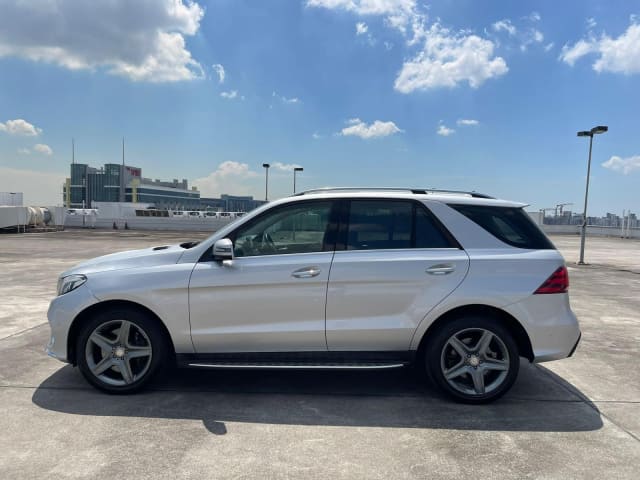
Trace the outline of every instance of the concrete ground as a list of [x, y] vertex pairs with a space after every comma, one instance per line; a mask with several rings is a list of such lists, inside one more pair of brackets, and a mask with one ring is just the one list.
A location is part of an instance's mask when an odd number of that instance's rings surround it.
[[[3, 303], [0, 313], [0, 466], [1, 478], [193, 478], [539, 478], [550, 479], [585, 478], [638, 478], [640, 455], [640, 241], [588, 238], [586, 267], [570, 266], [572, 305], [581, 322], [584, 339], [573, 358], [535, 366], [524, 363], [514, 389], [497, 403], [476, 407], [450, 403], [408, 369], [378, 372], [243, 372], [179, 371], [157, 381], [147, 393], [119, 398], [102, 394], [87, 386], [77, 370], [48, 357], [42, 352], [49, 333], [45, 315], [59, 272], [84, 259], [110, 252], [184, 240], [175, 233], [99, 232], [70, 232], [0, 236], [0, 293]], [[570, 236], [551, 238], [571, 263], [577, 259], [579, 238]]]

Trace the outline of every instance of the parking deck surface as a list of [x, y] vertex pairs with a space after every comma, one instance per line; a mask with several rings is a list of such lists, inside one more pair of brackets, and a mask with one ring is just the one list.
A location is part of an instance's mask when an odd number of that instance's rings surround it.
[[571, 280], [571, 301], [583, 331], [582, 342], [573, 358], [539, 365], [523, 363], [519, 379], [510, 393], [494, 404], [478, 407], [450, 403], [409, 369], [374, 372], [327, 372], [177, 371], [158, 380], [146, 393], [130, 396], [109, 396], [98, 392], [85, 383], [76, 369], [48, 357], [42, 352], [50, 334], [45, 315], [59, 273], [79, 261], [107, 253], [198, 238], [201, 234], [93, 231], [70, 231], [42, 234], [0, 235], [0, 470], [2, 478], [225, 478], [365, 478], [369, 479], [434, 478], [587, 478], [638, 478], [640, 452], [640, 241], [593, 237], [587, 240], [587, 266], [577, 268], [579, 237], [570, 236], [551, 237], [567, 259]]

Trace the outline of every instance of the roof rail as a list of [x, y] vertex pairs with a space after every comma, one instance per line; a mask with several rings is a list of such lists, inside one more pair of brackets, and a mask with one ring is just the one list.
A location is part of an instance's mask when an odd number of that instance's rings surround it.
[[457, 194], [468, 195], [474, 198], [494, 199], [494, 197], [481, 193], [473, 191], [451, 190], [444, 189], [420, 188], [399, 188], [393, 187], [389, 188], [379, 187], [329, 187], [323, 188], [312, 189], [296, 193], [294, 196], [299, 196], [318, 193], [345, 192], [370, 191], [381, 192], [406, 192], [416, 194]]

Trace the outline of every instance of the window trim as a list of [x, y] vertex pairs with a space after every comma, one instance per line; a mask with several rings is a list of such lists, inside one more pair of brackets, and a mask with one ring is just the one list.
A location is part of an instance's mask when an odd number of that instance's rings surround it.
[[[387, 251], [391, 252], [396, 251], [436, 250], [440, 251], [449, 250], [463, 250], [462, 246], [451, 233], [430, 209], [422, 202], [415, 199], [401, 198], [367, 197], [360, 197], [356, 198], [346, 198], [340, 199], [339, 218], [336, 246], [335, 251], [361, 252], [376, 251]], [[348, 236], [351, 205], [353, 201], [382, 202], [410, 203], [412, 207], [411, 246], [407, 248], [391, 249], [387, 248], [381, 249], [348, 249]], [[446, 247], [415, 247], [416, 233], [416, 213], [420, 208], [432, 221], [435, 227], [450, 245]]]

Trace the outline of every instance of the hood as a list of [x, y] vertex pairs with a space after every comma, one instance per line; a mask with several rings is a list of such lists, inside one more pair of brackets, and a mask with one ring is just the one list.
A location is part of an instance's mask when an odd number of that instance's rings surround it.
[[177, 263], [180, 258], [186, 249], [179, 245], [172, 245], [170, 246], [160, 246], [143, 249], [127, 251], [97, 257], [81, 263], [62, 273], [61, 276], [66, 276], [72, 274], [87, 274], [97, 272], [163, 265]]

